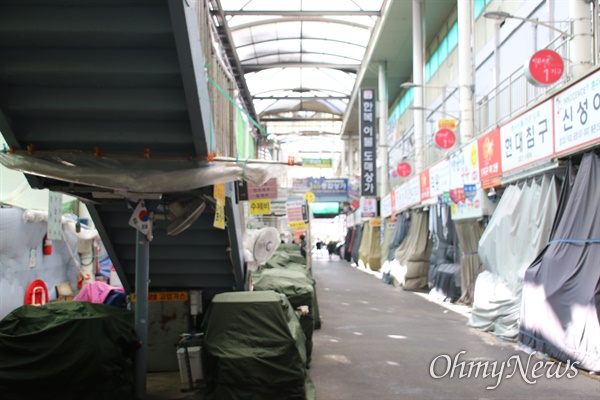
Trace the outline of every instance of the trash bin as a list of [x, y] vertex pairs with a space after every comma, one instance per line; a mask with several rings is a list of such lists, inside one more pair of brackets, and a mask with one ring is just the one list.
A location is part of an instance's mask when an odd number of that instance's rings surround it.
[[[201, 359], [201, 347], [199, 346], [188, 347], [189, 364], [191, 371], [192, 383], [198, 380], [203, 380], [203, 375]], [[182, 384], [189, 384], [188, 377], [188, 371], [187, 366], [186, 359], [185, 347], [180, 347], [177, 351], [177, 355], [178, 361], [181, 380]]]

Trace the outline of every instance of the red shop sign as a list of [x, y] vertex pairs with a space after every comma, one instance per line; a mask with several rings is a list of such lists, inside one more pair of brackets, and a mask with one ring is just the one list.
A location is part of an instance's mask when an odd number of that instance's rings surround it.
[[564, 63], [560, 55], [552, 50], [544, 49], [535, 53], [525, 64], [525, 75], [528, 81], [534, 85], [539, 86], [549, 85], [558, 81], [562, 76], [564, 72]]
[[448, 149], [452, 147], [456, 142], [456, 137], [453, 131], [446, 128], [444, 128], [437, 131], [435, 135], [435, 142], [438, 147], [442, 149]]
[[396, 171], [400, 177], [407, 177], [411, 174], [412, 170], [412, 169], [409, 163], [405, 162], [402, 162], [398, 164]]

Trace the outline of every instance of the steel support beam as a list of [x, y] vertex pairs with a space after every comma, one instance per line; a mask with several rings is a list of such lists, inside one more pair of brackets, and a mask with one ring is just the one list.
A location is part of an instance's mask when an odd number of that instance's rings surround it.
[[148, 345], [148, 314], [149, 270], [149, 242], [145, 236], [140, 231], [136, 230], [136, 261], [135, 292], [136, 296], [135, 303], [135, 330], [141, 346], [136, 353], [135, 362], [135, 394], [137, 398], [141, 399], [145, 398], [146, 394], [147, 355]]

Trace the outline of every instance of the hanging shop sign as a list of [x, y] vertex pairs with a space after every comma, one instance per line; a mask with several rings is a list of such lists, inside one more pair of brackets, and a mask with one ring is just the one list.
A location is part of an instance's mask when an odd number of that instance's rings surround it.
[[446, 128], [442, 128], [437, 131], [434, 138], [437, 146], [441, 149], [449, 149], [455, 145], [456, 141], [456, 137], [455, 133], [451, 130]]
[[264, 184], [260, 186], [256, 186], [248, 183], [248, 200], [259, 199], [276, 199], [278, 196], [278, 186], [276, 178], [271, 178]]
[[377, 217], [378, 218], [374, 218], [369, 221], [369, 225], [375, 227], [381, 227], [381, 218]]
[[441, 119], [439, 120], [438, 121], [438, 130], [443, 129], [448, 129], [454, 132], [456, 129], [458, 124], [456, 119]]
[[359, 201], [355, 199], [351, 203], [351, 205], [353, 209], [357, 209], [360, 205]]
[[332, 168], [333, 166], [332, 160], [331, 158], [327, 159], [315, 158], [302, 158], [303, 163], [302, 165], [303, 167], [314, 168]]
[[562, 57], [554, 51], [549, 49], [544, 49], [537, 52], [526, 62], [524, 68], [524, 74], [527, 80], [532, 84], [536, 86], [543, 86], [550, 85], [557, 82], [562, 76], [564, 72], [564, 63]]
[[360, 105], [360, 139], [361, 143], [360, 147], [361, 155], [361, 196], [377, 196], [376, 175], [376, 143], [375, 120], [376, 113], [375, 104], [375, 89], [371, 88], [361, 88]]
[[421, 172], [419, 176], [420, 182], [420, 200], [423, 201], [428, 199], [431, 197], [430, 192], [430, 181], [429, 170], [424, 170], [426, 171]]
[[450, 190], [450, 164], [448, 159], [444, 159], [432, 166], [429, 170], [429, 194], [430, 198], [436, 197], [442, 195]]
[[478, 141], [473, 141], [449, 156], [449, 169], [450, 181], [449, 185], [451, 190], [470, 184], [476, 184], [480, 181], [479, 176], [479, 168], [478, 145]]
[[394, 204], [394, 213], [400, 212], [412, 206], [421, 202], [421, 184], [420, 177], [421, 176], [417, 175], [404, 184], [397, 188], [395, 188], [393, 192], [395, 197]]
[[522, 167], [526, 165], [553, 156], [553, 148], [552, 100], [549, 100], [516, 118], [500, 128], [500, 139], [503, 144], [501, 153], [502, 159], [502, 167], [503, 173]]
[[286, 208], [287, 218], [289, 223], [299, 221], [308, 221], [308, 211], [306, 205], [303, 201], [290, 201], [286, 203]]
[[501, 176], [503, 171], [502, 166], [502, 157], [501, 152], [502, 146], [499, 129], [495, 129], [495, 130], [482, 137], [477, 140], [479, 167], [479, 174], [482, 184], [483, 189], [499, 185], [501, 182]]
[[335, 178], [331, 179], [323, 178], [309, 178], [307, 181], [309, 190], [317, 197], [340, 196], [348, 196], [348, 179], [344, 178]]
[[48, 239], [53, 240], [62, 240], [62, 205], [63, 201], [62, 194], [50, 191], [48, 199], [48, 214], [47, 235]]
[[392, 215], [392, 198], [391, 194], [388, 194], [382, 198], [380, 204], [380, 213], [381, 217], [386, 218]]
[[360, 179], [357, 177], [355, 180], [349, 181], [348, 190], [348, 195], [350, 198], [357, 199], [360, 197]]
[[309, 190], [310, 186], [309, 185], [309, 178], [293, 178], [292, 181], [292, 191], [297, 192], [301, 192], [301, 193]]
[[250, 214], [255, 215], [271, 214], [270, 201], [270, 199], [266, 198], [264, 199], [256, 199], [250, 200], [249, 204], [250, 208]]
[[600, 140], [600, 71], [597, 72], [587, 77], [554, 97], [555, 152], [558, 154], [580, 147], [584, 146], [591, 142]]
[[372, 197], [361, 197], [360, 204], [361, 218], [365, 219], [366, 218], [373, 218], [377, 216], [377, 202], [376, 198]]
[[407, 162], [402, 162], [400, 163], [399, 163], [396, 169], [397, 175], [400, 177], [404, 178], [410, 176], [412, 172], [412, 168], [410, 164]]

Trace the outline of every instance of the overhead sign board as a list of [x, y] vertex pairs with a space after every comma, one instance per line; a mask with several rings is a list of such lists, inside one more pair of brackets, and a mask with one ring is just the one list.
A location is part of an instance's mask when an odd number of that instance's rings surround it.
[[303, 167], [316, 168], [331, 168], [333, 167], [333, 163], [331, 158], [327, 159], [315, 158], [303, 158], [302, 160], [303, 164], [302, 165]]
[[376, 198], [372, 197], [361, 197], [360, 204], [361, 218], [373, 218], [377, 216], [377, 202]]

